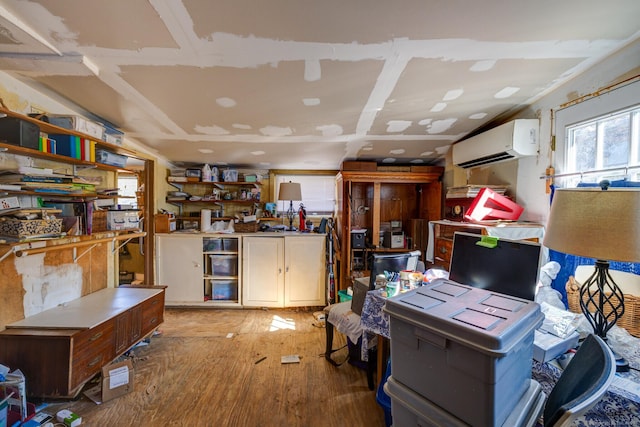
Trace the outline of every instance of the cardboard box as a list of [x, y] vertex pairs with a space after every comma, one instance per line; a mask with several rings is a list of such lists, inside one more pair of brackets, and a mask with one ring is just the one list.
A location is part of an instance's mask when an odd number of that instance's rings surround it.
[[111, 211], [107, 211], [107, 226], [108, 230], [116, 230], [135, 229], [139, 228], [139, 221], [138, 211], [134, 210], [115, 210]]
[[176, 230], [176, 219], [171, 216], [167, 214], [157, 214], [154, 216], [155, 228], [155, 233], [168, 233]]
[[377, 171], [377, 163], [374, 161], [343, 161], [341, 166], [341, 170], [346, 171], [369, 171], [373, 172]]
[[134, 386], [134, 370], [131, 360], [127, 359], [127, 360], [109, 365], [102, 368], [102, 390], [101, 394], [102, 402], [106, 402], [113, 399], [128, 393], [132, 391]]
[[556, 358], [562, 355], [571, 349], [577, 347], [579, 339], [579, 335], [578, 332], [574, 332], [566, 338], [561, 338], [546, 332], [538, 330], [536, 330], [534, 336], [533, 359], [539, 362], [543, 363]]
[[101, 140], [103, 139], [105, 128], [100, 124], [79, 116], [69, 115], [48, 115], [49, 123], [62, 128], [79, 132], [89, 135]]

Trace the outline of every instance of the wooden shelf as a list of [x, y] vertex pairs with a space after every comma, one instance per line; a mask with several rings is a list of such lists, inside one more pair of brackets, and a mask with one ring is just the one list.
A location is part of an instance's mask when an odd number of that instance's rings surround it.
[[173, 201], [169, 200], [165, 201], [168, 203], [175, 204], [216, 204], [229, 203], [248, 204], [261, 203], [257, 200], [238, 200], [234, 199], [230, 200], [224, 199], [216, 199], [214, 200], [177, 200]]
[[259, 188], [262, 184], [259, 182], [247, 182], [241, 181], [235, 182], [213, 181], [200, 181], [184, 182], [172, 181], [168, 179], [167, 180], [168, 183], [177, 187], [185, 185], [203, 185], [214, 186], [222, 189], [226, 186], [252, 186], [255, 188]]
[[62, 192], [44, 191], [42, 192], [38, 191], [24, 190], [20, 191], [10, 190], [2, 190], [2, 193], [6, 193], [12, 195], [26, 195], [30, 196], [51, 197], [67, 197], [104, 199], [125, 198], [134, 198], [132, 197], [110, 196], [106, 195], [102, 195], [95, 193], [76, 193]]
[[[141, 159], [145, 159], [137, 153], [117, 145], [111, 144], [98, 139], [93, 136], [72, 130], [53, 125], [49, 123], [0, 107], [0, 113], [3, 113], [10, 117], [14, 117], [35, 124], [39, 127], [40, 131], [49, 134], [58, 134], [77, 135], [83, 138], [89, 139], [96, 142], [96, 146], [112, 152]], [[64, 159], [68, 159], [67, 157], [63, 156], [54, 155], [46, 153], [40, 153], [46, 155], [60, 157]], [[25, 150], [38, 152], [39, 151], [21, 147], [12, 146], [13, 147], [25, 149]], [[86, 164], [94, 164], [90, 162], [82, 162]]]
[[97, 233], [93, 235], [84, 235], [64, 237], [57, 239], [27, 241], [5, 244], [1, 244], [0, 247], [8, 247], [7, 251], [0, 256], [0, 261], [7, 257], [12, 253], [18, 257], [51, 251], [89, 246], [99, 244], [105, 242], [113, 242], [132, 239], [139, 237], [145, 237], [147, 233], [135, 229], [130, 231], [113, 231]]
[[102, 170], [117, 172], [123, 171], [126, 172], [133, 172], [127, 169], [99, 163], [90, 162], [66, 156], [56, 154], [46, 153], [36, 150], [6, 143], [0, 141], [0, 150], [12, 154], [33, 157], [41, 159], [59, 162], [79, 166], [85, 166]]

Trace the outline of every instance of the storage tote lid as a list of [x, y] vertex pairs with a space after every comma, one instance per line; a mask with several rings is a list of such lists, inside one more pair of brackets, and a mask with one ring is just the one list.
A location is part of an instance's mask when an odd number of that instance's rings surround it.
[[525, 337], [541, 325], [544, 317], [538, 304], [534, 302], [465, 285], [446, 279], [436, 279], [429, 285], [417, 288], [388, 299], [384, 309], [390, 316], [390, 321], [397, 319], [495, 356], [504, 356]]

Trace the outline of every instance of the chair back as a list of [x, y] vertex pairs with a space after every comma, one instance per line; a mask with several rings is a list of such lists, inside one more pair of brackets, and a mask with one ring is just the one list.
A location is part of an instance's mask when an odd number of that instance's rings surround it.
[[616, 370], [615, 358], [608, 346], [600, 337], [590, 334], [584, 341], [550, 393], [545, 405], [543, 418], [545, 427], [566, 425], [579, 415], [585, 412], [595, 404], [604, 394], [613, 380]]

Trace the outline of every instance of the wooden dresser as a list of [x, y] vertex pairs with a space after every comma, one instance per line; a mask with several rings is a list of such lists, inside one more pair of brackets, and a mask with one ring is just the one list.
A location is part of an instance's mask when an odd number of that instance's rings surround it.
[[453, 245], [453, 236], [455, 232], [475, 233], [514, 240], [528, 240], [538, 242], [542, 242], [544, 235], [544, 226], [540, 224], [527, 222], [503, 222], [497, 221], [493, 223], [481, 224], [466, 222], [443, 220], [429, 222], [429, 241], [426, 254], [426, 260], [434, 266], [449, 270]]
[[26, 375], [27, 395], [41, 397], [76, 397], [83, 385], [104, 367], [155, 330], [163, 322], [164, 308], [164, 288], [127, 288], [121, 287], [104, 289], [6, 326], [5, 330], [0, 333], [0, 361], [14, 370], [19, 369]]

